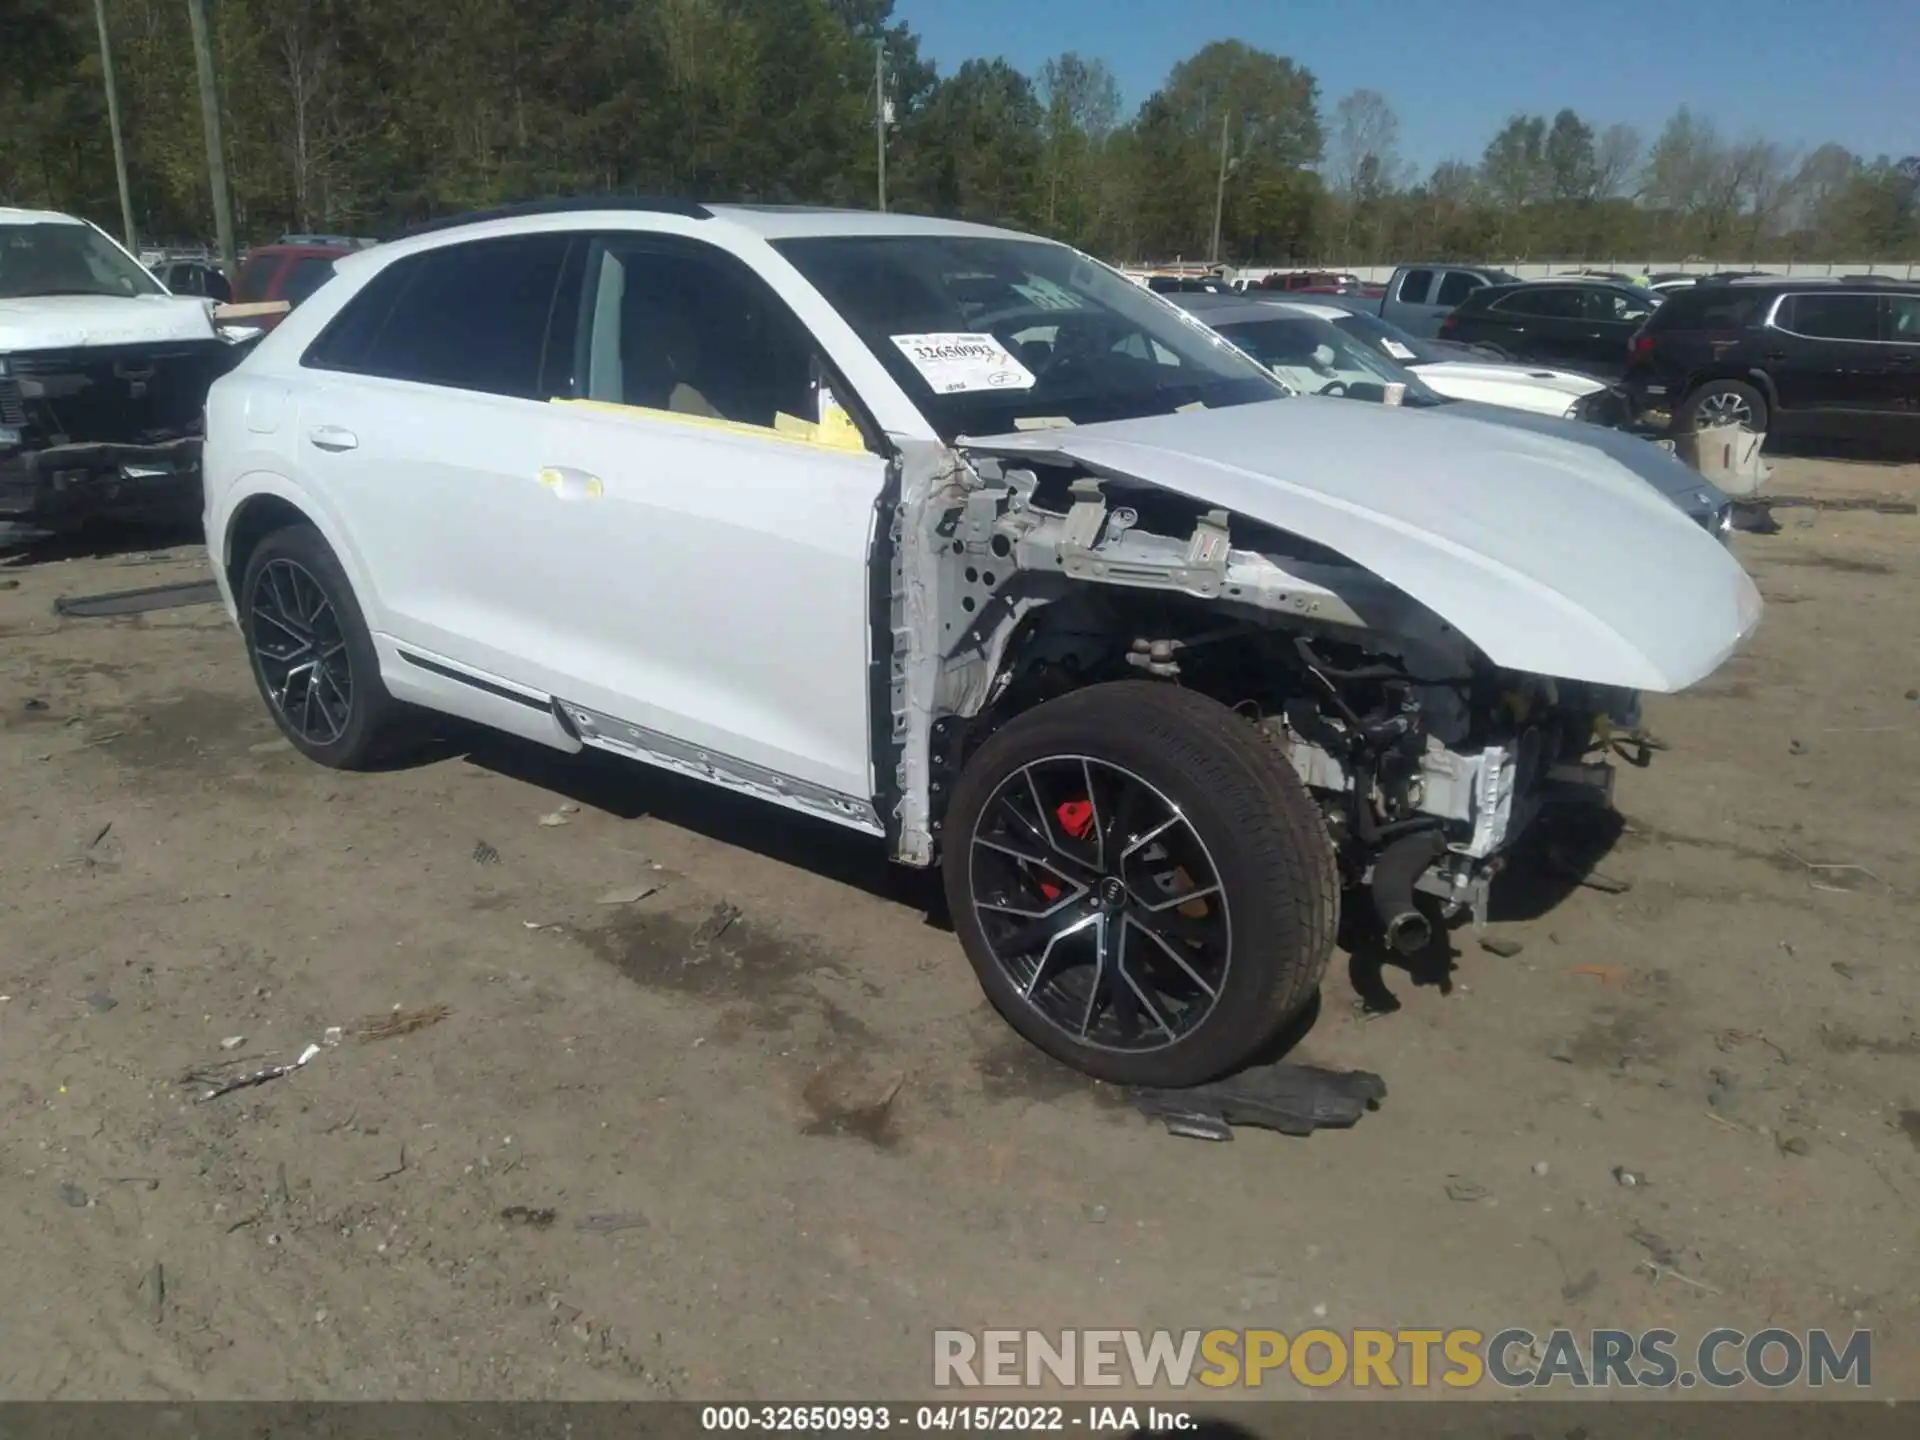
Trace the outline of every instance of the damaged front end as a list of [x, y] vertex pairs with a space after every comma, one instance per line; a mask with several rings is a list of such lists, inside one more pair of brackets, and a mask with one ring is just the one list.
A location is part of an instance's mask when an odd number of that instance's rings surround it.
[[93, 518], [187, 518], [198, 512], [204, 404], [209, 386], [238, 360], [243, 347], [217, 339], [17, 352], [0, 357], [0, 520], [43, 530], [67, 529]]
[[1368, 890], [1388, 941], [1410, 952], [1429, 939], [1415, 893], [1435, 895], [1448, 915], [1468, 910], [1483, 921], [1488, 887], [1518, 841], [1549, 806], [1609, 804], [1614, 753], [1644, 764], [1637, 689], [1503, 667], [1426, 604], [1373, 571], [1307, 537], [1128, 476], [1096, 473], [1065, 458], [993, 453], [964, 445], [957, 451], [931, 445], [905, 447], [882, 550], [888, 559], [890, 740], [883, 753], [896, 858], [925, 866], [936, 858], [946, 795], [971, 751], [1008, 719], [1064, 692], [1108, 680], [1152, 678], [1196, 690], [1244, 714], [1289, 761], [1320, 805], [1346, 884]]

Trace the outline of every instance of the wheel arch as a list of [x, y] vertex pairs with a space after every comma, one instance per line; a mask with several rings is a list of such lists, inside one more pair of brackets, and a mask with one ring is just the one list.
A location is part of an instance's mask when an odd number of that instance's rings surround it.
[[[381, 630], [378, 599], [357, 552], [337, 518], [315, 495], [284, 477], [270, 472], [258, 472], [240, 478], [226, 504], [224, 521], [219, 527], [216, 556], [219, 570], [237, 607], [240, 587], [251, 554], [267, 536], [288, 525], [308, 524], [318, 531], [340, 561], [371, 630]], [[210, 549], [215, 544], [214, 535], [209, 533]]]

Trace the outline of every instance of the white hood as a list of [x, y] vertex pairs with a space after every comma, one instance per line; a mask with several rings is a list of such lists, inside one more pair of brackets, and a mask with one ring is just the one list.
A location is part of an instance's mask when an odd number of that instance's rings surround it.
[[1678, 691], [1712, 673], [1759, 623], [1761, 597], [1733, 554], [1643, 480], [1602, 450], [1526, 429], [1447, 414], [1447, 408], [1382, 407], [1333, 399], [1293, 398], [1214, 410], [962, 441], [968, 451], [1069, 459], [1105, 476], [1146, 482], [1269, 524], [1326, 546], [1405, 591], [1458, 629], [1496, 664], [1516, 670], [1647, 691]]
[[122, 296], [96, 295], [55, 295], [0, 299], [0, 353], [210, 339], [216, 338], [207, 301], [201, 298], [166, 295]]
[[1442, 361], [1419, 365], [1415, 372], [1439, 393], [1453, 398], [1474, 400], [1563, 417], [1574, 401], [1606, 388], [1603, 381], [1577, 373], [1498, 362]]

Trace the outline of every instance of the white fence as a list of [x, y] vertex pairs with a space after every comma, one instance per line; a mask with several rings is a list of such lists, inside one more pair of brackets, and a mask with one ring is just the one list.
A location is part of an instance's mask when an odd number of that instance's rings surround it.
[[[1585, 270], [1633, 275], [1672, 272], [1702, 275], [1724, 271], [1759, 271], [1793, 277], [1875, 275], [1904, 280], [1920, 280], [1920, 263], [1878, 262], [1788, 263], [1728, 261], [1667, 261], [1598, 260], [1582, 262], [1506, 263], [1500, 267], [1521, 279], [1538, 279]], [[1229, 271], [1234, 278], [1257, 280], [1268, 274], [1308, 271], [1356, 274], [1363, 282], [1384, 282], [1391, 277], [1396, 265], [1350, 266], [1331, 264], [1310, 266], [1250, 267]]]

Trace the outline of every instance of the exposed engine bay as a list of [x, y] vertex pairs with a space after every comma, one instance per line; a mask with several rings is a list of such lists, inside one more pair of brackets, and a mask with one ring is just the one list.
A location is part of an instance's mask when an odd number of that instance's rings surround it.
[[[1347, 884], [1369, 888], [1389, 943], [1413, 951], [1429, 938], [1413, 892], [1435, 894], [1449, 915], [1467, 909], [1483, 920], [1488, 885], [1516, 841], [1549, 804], [1608, 804], [1614, 754], [1645, 764], [1636, 691], [1501, 669], [1430, 610], [1376, 575], [1313, 542], [1149, 485], [1062, 465], [1015, 466], [987, 456], [948, 458], [940, 479], [918, 497], [909, 483], [895, 517], [893, 715], [899, 765], [898, 858], [928, 864], [950, 775], [998, 724], [1057, 695], [1104, 680], [1151, 678], [1196, 690], [1241, 712], [1267, 733], [1320, 803]], [[937, 667], [913, 665], [916, 636], [938, 648]], [[918, 706], [928, 716], [924, 771], [915, 761]], [[924, 832], [914, 833], [916, 785], [928, 798]]]

